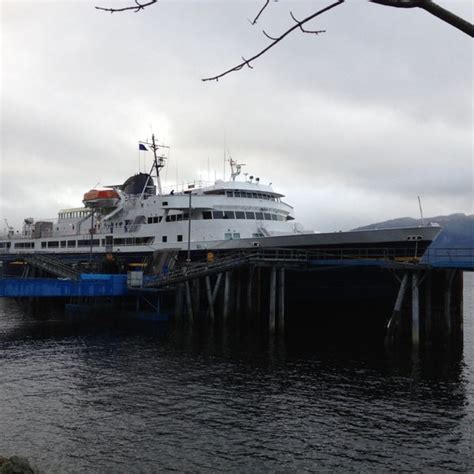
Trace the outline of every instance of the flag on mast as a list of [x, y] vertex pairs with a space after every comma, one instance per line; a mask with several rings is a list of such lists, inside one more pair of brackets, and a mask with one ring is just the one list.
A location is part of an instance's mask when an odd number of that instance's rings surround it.
[[148, 151], [148, 149], [143, 143], [139, 143], [139, 150], [142, 151]]

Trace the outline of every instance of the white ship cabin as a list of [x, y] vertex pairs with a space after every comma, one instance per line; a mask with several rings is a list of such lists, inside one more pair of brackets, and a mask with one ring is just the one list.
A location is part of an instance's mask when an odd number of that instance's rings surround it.
[[283, 195], [274, 191], [271, 186], [262, 184], [257, 180], [236, 181], [234, 175], [231, 181], [218, 180], [212, 185], [198, 187], [194, 184], [187, 185], [185, 190], [173, 191], [163, 195], [158, 193], [151, 174], [140, 173], [131, 177], [122, 185], [111, 187], [101, 191], [95, 190], [86, 193], [84, 197], [85, 207], [60, 210], [57, 220], [36, 222], [31, 219], [25, 219], [23, 232], [0, 240], [0, 252], [5, 251], [21, 253], [35, 251], [60, 252], [89, 252], [91, 248], [95, 252], [113, 252], [147, 251], [165, 248], [186, 248], [188, 241], [188, 229], [191, 219], [191, 248], [196, 249], [212, 248], [215, 242], [301, 233], [303, 228], [294, 221], [293, 208], [282, 201]]

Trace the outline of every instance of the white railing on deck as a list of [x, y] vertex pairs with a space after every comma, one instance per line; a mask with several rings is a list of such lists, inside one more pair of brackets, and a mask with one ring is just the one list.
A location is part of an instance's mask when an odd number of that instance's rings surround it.
[[216, 183], [208, 181], [200, 180], [194, 180], [196, 181], [178, 183], [178, 184], [166, 186], [162, 188], [164, 194], [170, 194], [172, 190], [176, 193], [181, 192], [212, 186]]

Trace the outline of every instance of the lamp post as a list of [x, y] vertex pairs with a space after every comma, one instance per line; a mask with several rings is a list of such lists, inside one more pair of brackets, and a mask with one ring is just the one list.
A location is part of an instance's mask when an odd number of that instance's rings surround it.
[[89, 262], [89, 271], [91, 271], [92, 261], [93, 246], [94, 228], [94, 211], [92, 211], [91, 216], [91, 226], [89, 231], [90, 235], [90, 243]]

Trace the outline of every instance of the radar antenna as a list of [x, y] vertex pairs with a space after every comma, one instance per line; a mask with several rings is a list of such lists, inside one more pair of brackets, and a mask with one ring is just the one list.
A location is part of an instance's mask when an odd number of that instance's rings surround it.
[[8, 221], [5, 217], [4, 220], [7, 227], [7, 229], [8, 237], [9, 237], [13, 236], [14, 232], [14, 228], [8, 224], [10, 223]]
[[235, 181], [235, 179], [238, 175], [242, 174], [241, 173], [242, 166], [245, 166], [245, 164], [241, 163], [240, 164], [231, 158], [229, 159], [231, 170], [231, 177], [232, 181]]

